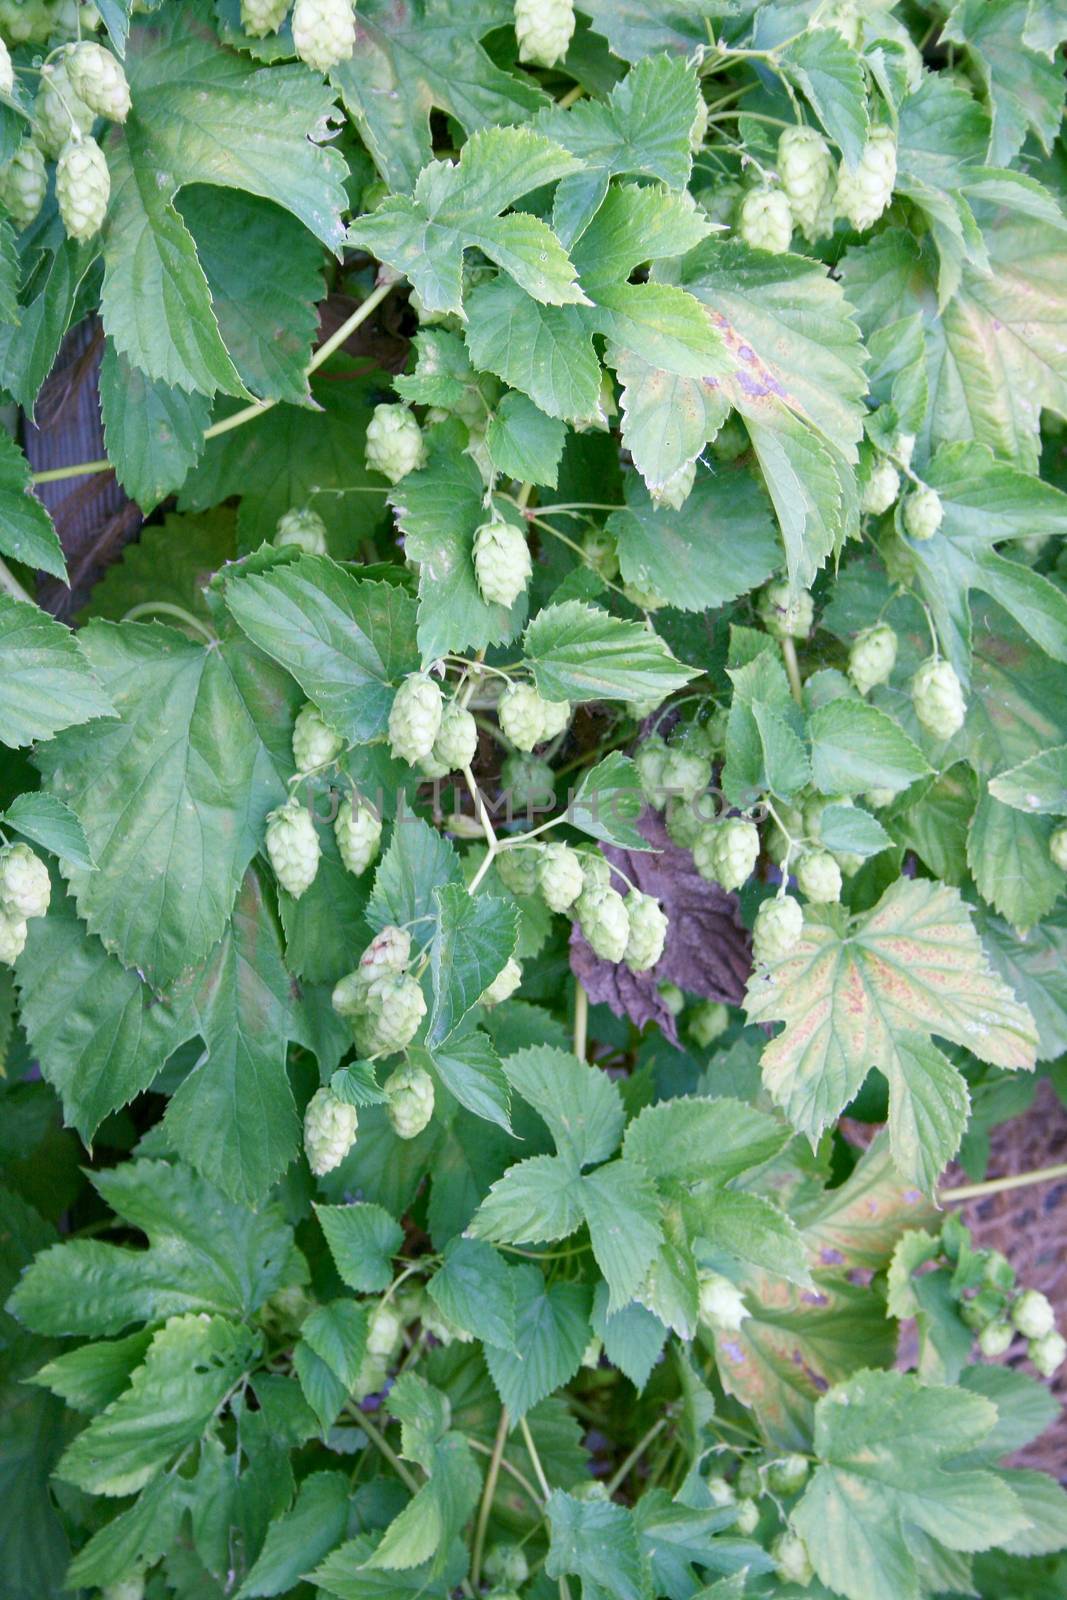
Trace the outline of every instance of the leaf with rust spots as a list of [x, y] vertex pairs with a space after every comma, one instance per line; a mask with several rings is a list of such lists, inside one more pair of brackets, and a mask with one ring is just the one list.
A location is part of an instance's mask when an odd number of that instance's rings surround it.
[[628, 1016], [638, 1028], [655, 1020], [673, 1044], [678, 1045], [676, 1021], [659, 994], [658, 984], [670, 981], [696, 997], [739, 1005], [750, 965], [749, 938], [740, 918], [736, 897], [699, 877], [690, 852], [672, 844], [660, 816], [647, 811], [637, 826], [652, 848], [639, 853], [606, 846], [603, 853], [640, 891], [659, 900], [669, 920], [664, 953], [653, 969], [634, 975], [624, 964], [604, 961], [595, 954], [575, 922], [570, 947], [571, 968], [594, 1003], [607, 1003], [617, 1016]]
[[957, 891], [937, 882], [901, 880], [890, 887], [872, 911], [854, 918], [839, 932], [837, 911], [808, 908], [802, 940], [786, 959], [752, 975], [745, 1002], [750, 1021], [786, 1024], [763, 1052], [762, 1066], [765, 1085], [796, 1128], [814, 1141], [856, 1095], [872, 1066], [886, 1074], [890, 1089], [890, 1135], [897, 1168], [928, 1193], [960, 1144], [970, 1104], [961, 1074], [931, 1042], [932, 1034], [969, 1049], [977, 1058], [1006, 1069], [1031, 1069], [1036, 1062], [1037, 1034], [1031, 1014], [992, 971], [971, 922], [971, 913]]

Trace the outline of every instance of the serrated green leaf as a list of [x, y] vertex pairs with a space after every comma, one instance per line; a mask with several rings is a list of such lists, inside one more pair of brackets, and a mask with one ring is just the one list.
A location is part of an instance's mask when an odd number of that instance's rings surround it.
[[29, 1381], [58, 1395], [73, 1409], [90, 1413], [103, 1409], [124, 1390], [134, 1370], [142, 1361], [152, 1335], [143, 1329], [123, 1339], [86, 1344], [58, 1356], [39, 1369]]
[[1056, 910], [1037, 927], [1029, 930], [1024, 939], [1000, 920], [980, 911], [978, 921], [984, 944], [993, 965], [1032, 1014], [1038, 1031], [1039, 1043], [1038, 1060], [1051, 1060], [1067, 1051], [1067, 908]]
[[367, 1202], [341, 1206], [315, 1205], [315, 1210], [341, 1278], [350, 1287], [364, 1293], [381, 1292], [392, 1282], [391, 1258], [399, 1251], [404, 1237], [402, 1228], [383, 1207]]
[[91, 870], [93, 863], [83, 829], [72, 811], [55, 797], [44, 791], [19, 795], [0, 817], [12, 829], [63, 859], [69, 860], [75, 865]]
[[[815, 1138], [857, 1092], [874, 1064], [890, 1081], [890, 1118], [896, 1138], [894, 1160], [927, 1189], [954, 1151], [950, 1132], [959, 1125], [960, 1086], [944, 1057], [926, 1057], [928, 1033], [967, 1047], [981, 1059], [1006, 1068], [1032, 1068], [1038, 1041], [1031, 1016], [989, 968], [965, 907], [956, 891], [932, 882], [902, 879], [891, 885], [873, 910], [853, 920], [846, 932], [808, 916], [799, 947], [783, 962], [751, 980], [745, 1001], [750, 1021], [784, 1021], [787, 1027], [765, 1048], [762, 1060], [764, 1083], [796, 1128]], [[929, 1144], [916, 1140], [922, 1106], [906, 1107], [918, 1084], [935, 1111], [925, 1131]]]
[[589, 1338], [590, 1293], [583, 1285], [563, 1282], [547, 1285], [540, 1269], [527, 1263], [512, 1269], [516, 1292], [515, 1352], [493, 1347], [486, 1348], [485, 1358], [497, 1392], [515, 1424], [538, 1403], [575, 1376]]
[[0, 430], [0, 554], [64, 580], [67, 574], [64, 554], [48, 511], [31, 490], [29, 468], [25, 457], [7, 433]]
[[860, 807], [830, 804], [824, 807], [819, 818], [819, 838], [823, 846], [831, 851], [849, 853], [867, 859], [892, 845], [893, 840], [876, 818]]
[[665, 1343], [667, 1331], [662, 1322], [650, 1311], [635, 1301], [613, 1314], [608, 1314], [608, 1289], [606, 1283], [600, 1283], [595, 1292], [591, 1323], [594, 1334], [602, 1339], [606, 1358], [628, 1377], [639, 1393], [645, 1387]]
[[219, 509], [197, 515], [166, 514], [161, 521], [142, 528], [138, 541], [126, 545], [121, 559], [108, 567], [99, 582], [94, 585], [87, 605], [78, 616], [79, 623], [91, 617], [119, 622], [133, 606], [159, 600], [182, 606], [201, 622], [210, 623], [213, 617], [204, 592], [210, 576], [236, 557], [235, 517], [230, 509]]
[[462, 1579], [469, 1563], [467, 1548], [456, 1541], [449, 1554], [447, 1565], [441, 1573], [435, 1574], [428, 1563], [418, 1567], [399, 1571], [376, 1569], [369, 1564], [382, 1537], [376, 1533], [372, 1535], [362, 1534], [340, 1546], [312, 1574], [312, 1580], [328, 1594], [340, 1600], [417, 1600], [424, 1595], [443, 1600]]
[[564, 446], [566, 430], [561, 421], [542, 412], [526, 395], [513, 391], [504, 395], [494, 412], [486, 434], [486, 444], [494, 470], [504, 477], [556, 487], [559, 462]]
[[967, 53], [985, 85], [994, 116], [990, 156], [991, 165], [1007, 166], [1019, 151], [1028, 133], [1032, 131], [1046, 152], [1050, 149], [1064, 114], [1064, 88], [1062, 75], [1053, 63], [1031, 48], [1026, 33], [1029, 9], [1026, 0], [957, 0], [944, 26], [943, 37], [967, 47]]
[[802, 32], [787, 45], [779, 57], [780, 68], [805, 95], [826, 132], [839, 146], [848, 166], [854, 166], [862, 153], [868, 128], [865, 78], [860, 58], [834, 27], [815, 27]]
[[310, 1475], [301, 1482], [294, 1505], [268, 1527], [263, 1547], [238, 1593], [240, 1600], [283, 1595], [317, 1565], [342, 1538], [347, 1528], [349, 1505], [349, 1483], [343, 1472], [320, 1471]]
[[[479, 1029], [464, 1027], [426, 1053], [428, 1065], [435, 1071], [453, 1097], [473, 1115], [496, 1124], [510, 1134], [510, 1090], [496, 1049], [489, 1036]], [[419, 1047], [408, 1047], [417, 1053]]]
[[579, 326], [568, 308], [537, 304], [510, 280], [499, 278], [476, 288], [468, 300], [467, 344], [475, 364], [529, 395], [536, 405], [550, 417], [580, 420], [594, 417], [600, 396], [601, 369], [590, 333]]
[[470, 1223], [469, 1230], [474, 1237], [492, 1241], [531, 1244], [552, 1243], [567, 1238], [582, 1224], [584, 1217], [581, 1201], [581, 1173], [570, 1153], [562, 1155], [540, 1155], [518, 1162], [493, 1183]]
[[566, 1051], [544, 1046], [522, 1050], [507, 1057], [503, 1066], [513, 1090], [537, 1111], [547, 1125], [559, 1150], [571, 1154], [578, 1167], [603, 1161], [617, 1149], [623, 1128], [623, 1109], [617, 1085], [599, 1069], [582, 1062]]
[[453, 1324], [488, 1345], [508, 1349], [514, 1349], [516, 1316], [515, 1291], [511, 1270], [502, 1256], [486, 1242], [460, 1236], [451, 1240], [444, 1253], [443, 1263], [427, 1284], [427, 1291], [440, 1312]]
[[1025, 813], [1004, 804], [988, 792], [979, 798], [968, 837], [968, 863], [979, 893], [1021, 933], [1032, 927], [1052, 909], [1064, 887], [1063, 876], [1050, 860], [1049, 842], [1054, 826], [1052, 818]]
[[119, 483], [146, 514], [181, 486], [204, 449], [204, 432], [211, 420], [211, 406], [205, 395], [172, 387], [151, 377], [134, 365], [108, 339], [100, 372], [99, 385], [107, 451]]
[[988, 785], [989, 793], [1001, 802], [1021, 811], [1034, 814], [1067, 815], [1067, 745], [1061, 745], [1041, 752], [990, 780]]
[[341, 1299], [314, 1308], [301, 1324], [301, 1338], [330, 1369], [348, 1391], [354, 1391], [366, 1348], [368, 1317], [367, 1311], [350, 1300]]
[[538, 689], [546, 699], [580, 701], [596, 699], [626, 700], [664, 697], [697, 674], [676, 660], [662, 638], [639, 624], [621, 619], [577, 600], [544, 607], [527, 628], [524, 638], [525, 657], [533, 670]]
[[250, 639], [294, 676], [334, 730], [351, 744], [362, 743], [384, 732], [395, 691], [395, 680], [418, 667], [414, 636], [414, 605], [409, 595], [396, 585], [361, 581], [327, 557], [306, 555], [266, 572], [239, 577], [226, 584], [226, 606]]
[[39, 390], [51, 371], [73, 315], [78, 294], [96, 257], [94, 245], [67, 240], [47, 256], [30, 281], [26, 303], [21, 306], [19, 319], [0, 326], [0, 382], [27, 412], [32, 415]]
[[582, 1500], [557, 1489], [549, 1499], [546, 1509], [552, 1536], [545, 1568], [549, 1576], [561, 1578], [566, 1574], [580, 1577], [584, 1592], [609, 1594], [615, 1600], [647, 1600], [651, 1592], [650, 1576], [639, 1546], [633, 1515], [629, 1508], [606, 1500]]
[[722, 772], [722, 786], [726, 797], [739, 806], [750, 806], [764, 789], [788, 799], [811, 781], [811, 763], [799, 733], [804, 725], [795, 708], [784, 668], [775, 651], [764, 649], [745, 665], [727, 670], [734, 690], [727, 723], [726, 757]]
[[430, 949], [430, 967], [433, 992], [433, 1002], [425, 1043], [431, 1051], [454, 1034], [462, 1021], [514, 952], [518, 928], [518, 909], [485, 893], [474, 897], [458, 884], [443, 884], [436, 892], [437, 920]]
[[644, 798], [634, 762], [614, 751], [584, 775], [568, 806], [566, 820], [573, 827], [595, 838], [632, 850], [647, 850], [648, 842], [638, 829], [637, 823], [644, 809]]
[[132, 1505], [98, 1530], [79, 1551], [67, 1569], [66, 1582], [70, 1586], [93, 1584], [106, 1586], [142, 1564], [154, 1564], [167, 1550], [176, 1535], [185, 1508], [184, 1497], [178, 1481], [168, 1476], [150, 1483]]
[[373, 891], [366, 910], [367, 921], [375, 932], [388, 924], [406, 926], [437, 917], [436, 891], [443, 886], [463, 882], [460, 863], [452, 844], [422, 819], [406, 815], [399, 817], [394, 825], [390, 843], [377, 868]]
[[589, 1231], [593, 1255], [609, 1287], [609, 1312], [619, 1311], [631, 1301], [641, 1287], [662, 1241], [659, 1203], [653, 1183], [638, 1163], [626, 1160], [610, 1161], [580, 1179], [579, 1203]]
[[649, 1171], [666, 1194], [676, 1196], [701, 1184], [723, 1185], [747, 1171], [768, 1162], [783, 1149], [791, 1134], [776, 1118], [736, 1100], [685, 1096], [644, 1108], [627, 1127], [623, 1153]]
[[52, 737], [59, 730], [100, 717], [114, 715], [112, 703], [71, 631], [35, 606], [0, 593], [0, 738], [4, 744], [15, 748]]
[[809, 720], [813, 784], [824, 794], [856, 794], [875, 787], [903, 789], [930, 770], [919, 748], [888, 715], [862, 700], [842, 697], [816, 709]]

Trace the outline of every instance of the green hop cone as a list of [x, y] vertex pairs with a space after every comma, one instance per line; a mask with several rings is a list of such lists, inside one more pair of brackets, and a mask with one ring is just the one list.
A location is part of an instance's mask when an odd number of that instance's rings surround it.
[[629, 920], [625, 901], [613, 888], [599, 886], [584, 890], [575, 905], [582, 933], [596, 954], [604, 960], [616, 963], [624, 959], [629, 940]]
[[817, 130], [806, 126], [795, 126], [784, 130], [779, 139], [777, 157], [777, 171], [794, 221], [809, 242], [813, 242], [818, 236], [821, 218], [834, 185], [834, 163], [827, 141]]
[[357, 1108], [341, 1100], [328, 1088], [324, 1087], [317, 1090], [308, 1103], [304, 1120], [304, 1147], [312, 1174], [321, 1176], [335, 1169], [345, 1158], [355, 1141], [358, 1124]]
[[684, 992], [677, 984], [669, 981], [662, 981], [657, 984], [657, 994], [660, 1001], [672, 1016], [679, 1017], [685, 1009], [686, 999]]
[[382, 822], [375, 810], [357, 797], [347, 796], [340, 803], [334, 825], [335, 837], [342, 862], [347, 871], [359, 878], [377, 857], [382, 833]]
[[818, 849], [804, 851], [796, 865], [795, 872], [798, 886], [807, 899], [813, 903], [833, 903], [840, 899], [842, 884], [841, 869], [834, 857], [828, 851]]
[[532, 849], [509, 849], [501, 852], [495, 859], [495, 869], [504, 887], [517, 896], [529, 896], [538, 891], [538, 874], [537, 870], [540, 852]]
[[493, 1546], [487, 1551], [483, 1568], [485, 1576], [491, 1583], [517, 1587], [524, 1583], [529, 1576], [529, 1566], [526, 1555], [521, 1546], [513, 1543], [502, 1543]]
[[663, 781], [669, 755], [669, 747], [659, 735], [653, 734], [641, 743], [634, 758], [638, 779], [645, 797], [649, 804], [657, 809], [661, 809], [668, 799]]
[[677, 797], [668, 800], [665, 817], [666, 830], [673, 843], [684, 849], [692, 850], [701, 831], [708, 821], [704, 806]]
[[14, 69], [12, 60], [6, 43], [0, 37], [0, 92], [10, 95], [14, 86]]
[[605, 529], [593, 527], [588, 530], [582, 539], [582, 554], [587, 565], [607, 582], [613, 581], [619, 574], [619, 562], [616, 538]]
[[861, 492], [860, 509], [864, 514], [882, 515], [893, 505], [899, 495], [900, 485], [900, 475], [894, 464], [887, 457], [879, 456], [874, 463]]
[[510, 608], [527, 587], [532, 573], [532, 563], [526, 539], [521, 529], [514, 524], [497, 518], [478, 526], [473, 541], [473, 559], [478, 586], [482, 597], [488, 604], [496, 603]]
[[[652, 499], [656, 505], [678, 510], [684, 505], [694, 485], [696, 474], [696, 460], [684, 464], [663, 481], [651, 486]], [[632, 602], [647, 611], [659, 609], [668, 603], [657, 591], [626, 584], [623, 591]]]
[[1049, 850], [1050, 858], [1054, 865], [1062, 871], [1067, 872], [1067, 825], [1061, 825], [1051, 834], [1049, 842]]
[[498, 716], [501, 729], [509, 741], [520, 751], [529, 752], [545, 739], [545, 702], [533, 685], [517, 683], [510, 684], [501, 697], [498, 708]]
[[843, 161], [839, 169], [834, 201], [837, 212], [848, 220], [857, 231], [864, 231], [880, 218], [891, 202], [897, 167], [895, 134], [887, 127], [877, 127], [872, 130], [856, 168], [851, 171]]
[[905, 530], [912, 539], [922, 542], [929, 540], [937, 533], [943, 519], [943, 509], [940, 497], [932, 488], [924, 486], [908, 494], [903, 503], [902, 518]]
[[291, 24], [295, 50], [301, 60], [315, 71], [324, 72], [352, 56], [355, 42], [355, 19], [352, 0], [295, 0]]
[[708, 1326], [721, 1331], [736, 1332], [749, 1315], [742, 1293], [729, 1279], [716, 1272], [704, 1269], [699, 1272], [699, 1319]]
[[706, 1488], [710, 1502], [714, 1507], [722, 1508], [736, 1504], [736, 1493], [731, 1483], [721, 1475], [713, 1474], [706, 1479]]
[[383, 927], [362, 953], [358, 969], [367, 988], [376, 978], [406, 972], [411, 956], [411, 936], [408, 930], [392, 923]]
[[789, 894], [763, 901], [756, 914], [752, 944], [754, 961], [759, 965], [769, 965], [782, 960], [790, 954], [799, 942], [803, 929], [803, 911], [798, 901]]
[[612, 880], [611, 863], [596, 849], [586, 849], [578, 852], [582, 862], [584, 885], [585, 890], [610, 887]]
[[25, 947], [28, 934], [28, 929], [26, 921], [17, 917], [13, 917], [0, 910], [0, 965], [13, 966]]
[[848, 670], [850, 678], [860, 694], [865, 696], [874, 687], [888, 681], [896, 661], [898, 645], [897, 635], [891, 626], [885, 623], [879, 623], [865, 629], [858, 634], [850, 649]]
[[575, 27], [574, 0], [515, 0], [514, 23], [521, 62], [551, 68], [566, 55]]
[[711, 760], [695, 751], [673, 746], [668, 748], [660, 776], [660, 786], [667, 795], [680, 797], [686, 801], [693, 801], [706, 789], [711, 777]]
[[1037, 1339], [1031, 1340], [1028, 1346], [1029, 1359], [1040, 1374], [1047, 1379], [1052, 1378], [1067, 1358], [1067, 1340], [1058, 1332], [1053, 1330]]
[[1015, 1332], [1010, 1323], [1004, 1320], [998, 1320], [988, 1324], [979, 1332], [978, 1343], [982, 1355], [989, 1359], [995, 1359], [1004, 1354], [1010, 1347], [1014, 1340]]
[[762, 185], [747, 192], [739, 207], [737, 228], [741, 237], [750, 247], [776, 254], [788, 251], [793, 233], [793, 217], [788, 196], [782, 189]]
[[278, 31], [284, 21], [289, 8], [289, 0], [241, 0], [240, 13], [242, 27], [247, 35], [254, 38], [259, 38]]
[[1036, 1290], [1026, 1290], [1016, 1298], [1011, 1307], [1011, 1319], [1016, 1329], [1028, 1339], [1038, 1340], [1054, 1330], [1055, 1318], [1052, 1305], [1044, 1294]]
[[759, 612], [767, 632], [776, 639], [793, 638], [806, 639], [811, 632], [814, 614], [812, 596], [804, 589], [792, 595], [788, 581], [783, 580], [771, 583], [761, 593], [758, 605]]
[[728, 1007], [720, 1002], [708, 1000], [701, 1002], [691, 1010], [686, 1019], [686, 1034], [701, 1049], [708, 1049], [729, 1027], [730, 1015]]
[[469, 767], [473, 761], [477, 747], [478, 733], [477, 725], [472, 714], [453, 700], [443, 710], [441, 724], [431, 752], [431, 760], [439, 770], [433, 775], [440, 776]]
[[741, 418], [734, 412], [727, 418], [714, 437], [710, 445], [711, 454], [717, 461], [730, 462], [738, 458], [749, 446], [749, 435]]
[[795, 1584], [802, 1588], [810, 1585], [814, 1572], [804, 1541], [792, 1531], [786, 1531], [779, 1535], [772, 1544], [770, 1552], [777, 1576], [784, 1582]]
[[61, 219], [68, 237], [80, 241], [88, 240], [98, 232], [106, 215], [110, 194], [110, 174], [104, 153], [94, 139], [83, 135], [78, 141], [72, 141], [63, 148], [56, 166], [56, 196]]
[[537, 885], [546, 904], [552, 912], [562, 913], [568, 911], [584, 890], [584, 876], [581, 858], [575, 850], [562, 842], [546, 845], [539, 853], [536, 864]]
[[129, 112], [131, 103], [129, 87], [123, 67], [112, 53], [96, 42], [82, 42], [75, 45], [66, 62], [68, 77], [77, 95], [96, 114], [114, 122], [123, 123]]
[[369, 1316], [366, 1349], [368, 1355], [387, 1361], [396, 1350], [403, 1335], [404, 1325], [402, 1316], [397, 1308], [388, 1301], [380, 1301]]
[[420, 1067], [406, 1064], [396, 1068], [385, 1081], [383, 1088], [388, 1097], [387, 1113], [396, 1135], [405, 1140], [416, 1138], [430, 1122], [434, 1108], [434, 1084], [429, 1074]]
[[795, 1452], [770, 1463], [767, 1470], [767, 1477], [769, 1488], [779, 1495], [797, 1494], [806, 1482], [809, 1474], [809, 1463], [805, 1456]]
[[926, 732], [939, 741], [949, 740], [964, 725], [966, 705], [959, 679], [950, 663], [941, 658], [929, 658], [919, 668], [911, 681], [911, 698], [918, 721]]
[[518, 989], [522, 978], [522, 969], [520, 963], [513, 957], [509, 957], [502, 969], [482, 993], [478, 1003], [490, 1008], [503, 1003]]
[[16, 230], [20, 232], [29, 227], [39, 214], [47, 191], [47, 174], [44, 155], [33, 141], [25, 141], [17, 149], [0, 174], [0, 201], [6, 209]]
[[389, 715], [388, 734], [392, 755], [412, 765], [430, 756], [441, 726], [443, 711], [441, 691], [436, 681], [424, 673], [413, 673], [404, 680], [398, 689]]
[[694, 848], [694, 861], [701, 876], [729, 891], [739, 889], [751, 875], [759, 855], [760, 843], [758, 830], [754, 824], [739, 818], [730, 818], [710, 824], [703, 829]]
[[548, 740], [554, 738], [565, 730], [569, 724], [572, 713], [572, 708], [569, 701], [551, 701], [542, 699], [542, 704], [544, 731], [543, 739]]
[[748, 1498], [744, 1498], [738, 1502], [734, 1526], [739, 1534], [745, 1537], [750, 1536], [758, 1526], [760, 1514], [755, 1500]]
[[835, 29], [850, 48], [856, 51], [860, 48], [863, 36], [863, 20], [857, 10], [854, 0], [834, 0], [830, 5], [819, 10], [817, 18], [817, 26]]
[[321, 517], [311, 508], [293, 508], [279, 517], [273, 541], [277, 547], [295, 546], [306, 553], [316, 555], [327, 555], [327, 529]]
[[0, 849], [0, 909], [8, 918], [23, 921], [44, 916], [50, 903], [51, 883], [47, 867], [27, 844], [17, 842]]
[[326, 724], [318, 710], [312, 703], [306, 702], [295, 719], [292, 741], [294, 763], [298, 772], [305, 773], [329, 765], [343, 748], [343, 740]]
[[145, 1590], [145, 1577], [143, 1569], [137, 1568], [125, 1574], [120, 1578], [109, 1583], [101, 1591], [101, 1600], [144, 1600]]
[[401, 404], [381, 404], [375, 407], [366, 432], [366, 464], [368, 469], [381, 473], [394, 485], [425, 464], [426, 456], [425, 441], [417, 420], [408, 408]]
[[623, 958], [632, 972], [641, 973], [654, 967], [662, 957], [668, 926], [668, 919], [660, 904], [654, 897], [632, 890], [625, 902], [629, 923], [629, 934]]
[[354, 1019], [354, 1032], [357, 1048], [367, 1057], [394, 1053], [406, 1047], [415, 1036], [426, 1010], [426, 1003], [419, 984], [410, 974], [391, 974], [376, 979], [367, 990], [366, 1010]]
[[70, 79], [68, 65], [74, 46], [66, 46], [60, 54], [42, 69], [40, 84], [34, 104], [34, 139], [46, 157], [54, 160], [70, 141], [90, 135], [96, 114], [78, 95]]
[[502, 764], [500, 776], [501, 789], [510, 796], [513, 810], [550, 805], [554, 799], [554, 776], [550, 765], [542, 759], [522, 752], [509, 756]]
[[294, 798], [273, 812], [268, 819], [266, 834], [266, 846], [271, 865], [279, 884], [293, 899], [299, 899], [314, 882], [320, 860], [320, 847], [314, 822], [307, 808]]

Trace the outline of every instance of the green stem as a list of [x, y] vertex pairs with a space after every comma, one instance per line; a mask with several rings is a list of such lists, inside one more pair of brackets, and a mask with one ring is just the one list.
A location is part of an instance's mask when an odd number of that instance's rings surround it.
[[123, 622], [132, 621], [142, 616], [156, 614], [172, 616], [199, 634], [210, 644], [218, 642], [214, 633], [184, 608], [174, 603], [163, 601], [148, 601], [131, 607], [122, 617]]
[[786, 636], [780, 640], [783, 659], [793, 697], [798, 704], [802, 704], [803, 700], [802, 682], [800, 675], [795, 643], [792, 637]]
[[500, 1468], [509, 1429], [509, 1414], [506, 1407], [502, 1407], [487, 1472], [477, 1520], [473, 1545], [470, 1577], [472, 1588], [477, 1590], [481, 1574], [482, 1559], [488, 1523], [499, 1477]]
[[632, 1468], [642, 1456], [650, 1443], [660, 1434], [667, 1425], [667, 1417], [661, 1417], [650, 1427], [626, 1457], [606, 1486], [609, 1497], [615, 1494]]
[[525, 1416], [520, 1419], [520, 1428], [526, 1448], [534, 1468], [538, 1484], [546, 1501], [551, 1497], [552, 1491], [546, 1476]]
[[418, 1492], [420, 1485], [418, 1481], [396, 1454], [376, 1425], [370, 1421], [358, 1406], [350, 1404], [347, 1409], [383, 1457], [413, 1494]]
[[[366, 319], [386, 297], [395, 285], [395, 280], [378, 285], [343, 324], [316, 351], [305, 370], [305, 376], [310, 378]], [[205, 429], [203, 435], [205, 443], [266, 414], [279, 403], [275, 398], [256, 401]], [[107, 458], [34, 473], [30, 481], [36, 484], [60, 481], [70, 478], [110, 470], [112, 464]]]
[[567, 93], [563, 95], [557, 103], [558, 110], [566, 110], [585, 94], [584, 86], [580, 84], [576, 84]]
[[15, 577], [4, 561], [0, 558], [0, 589], [14, 599], [32, 604], [36, 604], [33, 597]]
[[[512, 1477], [522, 1488], [539, 1512], [544, 1508], [540, 1495], [522, 1472], [509, 1462], [506, 1457], [502, 1456], [499, 1463], [501, 1469]], [[492, 1456], [494, 1452], [482, 1442], [467, 1435], [467, 1441], [471, 1448], [477, 1452], [486, 1456]]]
[[937, 1197], [941, 1204], [973, 1199], [1045, 1182], [1067, 1178], [1067, 1162], [1061, 1164], [964, 1186], [940, 1190]]

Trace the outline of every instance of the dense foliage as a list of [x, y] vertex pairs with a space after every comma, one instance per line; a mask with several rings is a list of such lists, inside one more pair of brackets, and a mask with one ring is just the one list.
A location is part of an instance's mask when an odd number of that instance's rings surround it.
[[[589, 0], [485, 0], [0, 0], [0, 538], [0, 1118], [0, 1587], [5, 1597], [437, 1599], [734, 1600], [747, 1595], [1052, 1600], [1067, 1588], [1067, 1495], [1052, 1478], [1004, 1464], [1057, 1416], [1052, 1380], [1067, 1350], [1046, 1296], [970, 1235], [940, 1188], [954, 1159], [981, 1185], [994, 1126], [1026, 1108], [1040, 1075], [1067, 1095], [1067, 449], [1067, 150], [1061, 140], [1067, 16], [1055, 0]], [[110, 472], [146, 520], [68, 625], [34, 603], [37, 582], [67, 577], [65, 551], [35, 485]], [[34, 474], [21, 448], [69, 329], [88, 323], [107, 458]]]

